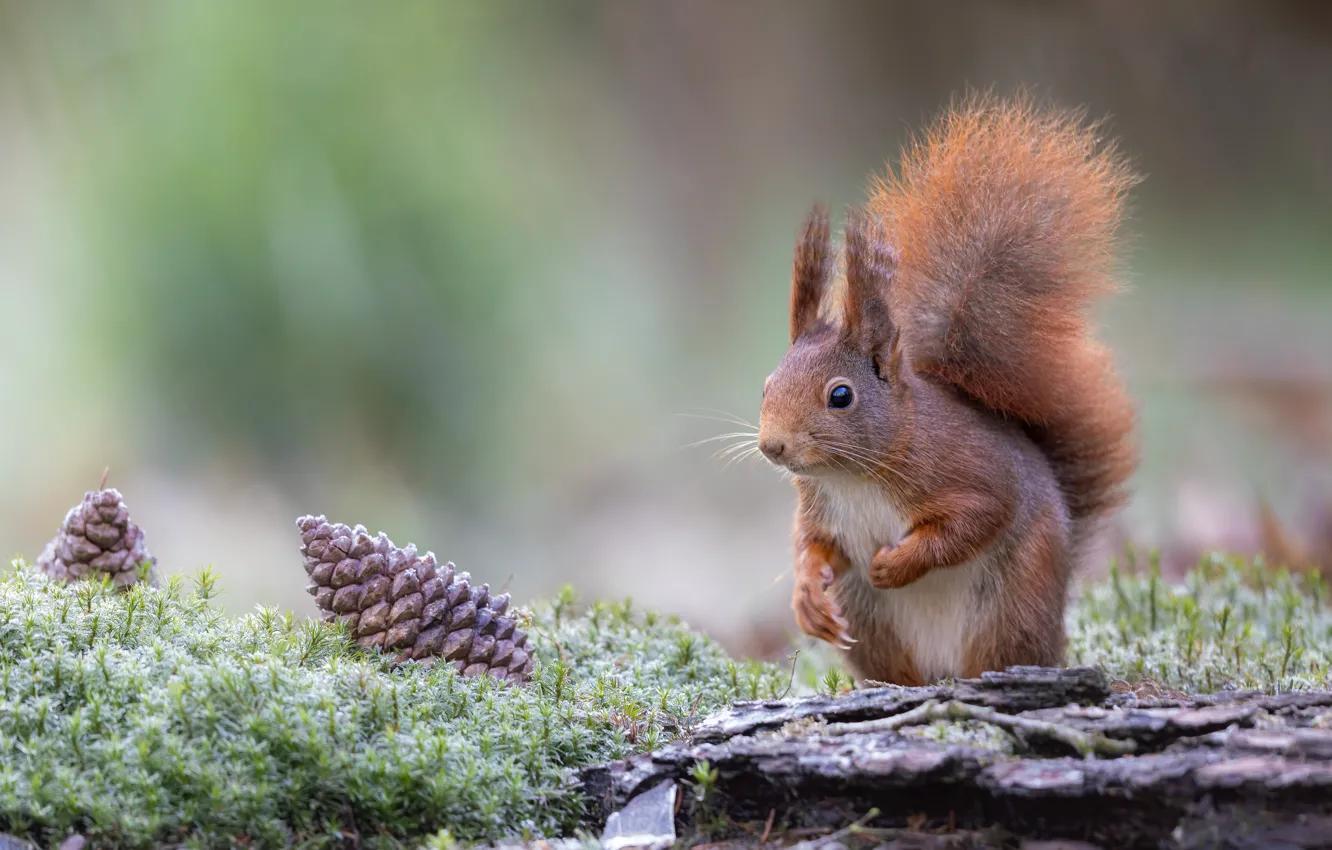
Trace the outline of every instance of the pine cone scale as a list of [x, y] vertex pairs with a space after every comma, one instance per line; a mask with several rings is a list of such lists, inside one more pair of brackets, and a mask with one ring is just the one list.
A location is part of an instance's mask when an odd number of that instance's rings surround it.
[[342, 588], [352, 584], [356, 579], [356, 574], [359, 565], [357, 561], [350, 559], [343, 559], [337, 563], [332, 572], [330, 579], [330, 585], [336, 588]]
[[349, 585], [336, 590], [332, 601], [331, 608], [335, 613], [350, 613], [360, 611], [360, 603], [365, 589], [358, 585]]
[[116, 542], [121, 540], [121, 529], [107, 523], [97, 522], [84, 525], [84, 533], [88, 540], [104, 549], [113, 546]]
[[384, 644], [386, 648], [395, 649], [403, 648], [415, 642], [421, 633], [420, 619], [410, 619], [391, 627], [388, 631]]
[[381, 575], [374, 575], [365, 583], [365, 593], [361, 603], [363, 607], [371, 607], [387, 600], [390, 588], [388, 579]]
[[360, 626], [360, 635], [366, 635], [376, 632], [384, 632], [388, 627], [389, 604], [381, 600], [361, 613]]
[[101, 548], [92, 542], [84, 538], [74, 538], [66, 545], [65, 550], [71, 560], [84, 561], [89, 561], [101, 554]]
[[424, 597], [419, 593], [415, 593], [409, 596], [404, 597], [395, 602], [390, 612], [389, 619], [390, 626], [396, 626], [408, 620], [420, 621], [424, 604]]
[[89, 565], [101, 571], [108, 572], [120, 572], [124, 567], [127, 554], [123, 551], [105, 551], [93, 558], [89, 563]]
[[449, 629], [469, 628], [474, 626], [476, 621], [476, 606], [470, 600], [449, 609]]
[[515, 646], [512, 651], [509, 664], [509, 669], [522, 669], [527, 663], [529, 659], [529, 653], [524, 648]]
[[496, 641], [492, 636], [482, 634], [476, 636], [473, 643], [472, 650], [469, 654], [468, 658], [469, 662], [474, 663], [491, 662]]
[[410, 594], [418, 592], [420, 588], [420, 582], [418, 574], [415, 570], [408, 570], [400, 573], [394, 578], [392, 590], [391, 594], [394, 599], [400, 599]]
[[473, 634], [467, 630], [458, 630], [447, 634], [440, 653], [447, 660], [451, 661], [465, 659], [470, 652], [473, 638]]
[[316, 564], [312, 567], [308, 567], [307, 571], [310, 577], [317, 585], [326, 586], [332, 589], [331, 582], [332, 573], [335, 565], [327, 562], [321, 562]]
[[421, 590], [426, 602], [431, 603], [441, 599], [445, 593], [445, 583], [438, 577], [434, 577], [425, 582], [422, 586]]
[[356, 581], [364, 581], [374, 578], [383, 578], [386, 584], [388, 580], [383, 575], [385, 568], [385, 560], [383, 555], [379, 553], [372, 553], [362, 558], [356, 576]]
[[413, 657], [418, 659], [439, 655], [445, 639], [445, 632], [443, 626], [433, 626], [423, 631], [416, 641]]
[[427, 603], [423, 610], [422, 617], [425, 621], [433, 625], [437, 624], [444, 625], [448, 614], [447, 604], [446, 600], [439, 599], [435, 601]]

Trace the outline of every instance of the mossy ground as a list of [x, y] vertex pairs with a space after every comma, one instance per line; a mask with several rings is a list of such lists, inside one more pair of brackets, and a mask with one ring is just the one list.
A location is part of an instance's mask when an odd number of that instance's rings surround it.
[[772, 696], [786, 689], [789, 677], [773, 666], [733, 662], [709, 640], [671, 619], [635, 614], [628, 604], [596, 605], [574, 617], [568, 596], [536, 612], [532, 628], [543, 662], [531, 688], [504, 687], [486, 678], [464, 680], [447, 667], [391, 669], [384, 657], [357, 651], [342, 632], [269, 609], [230, 619], [211, 606], [212, 578], [120, 594], [92, 584], [65, 588], [20, 565], [0, 578], [0, 830], [49, 843], [77, 831], [89, 836], [96, 846], [147, 847], [169, 842], [206, 846], [339, 846], [354, 833], [362, 846], [401, 846], [445, 828], [459, 841], [567, 833], [577, 826], [582, 806], [568, 770], [663, 744], [692, 719], [737, 698]]
[[1332, 687], [1332, 615], [1325, 582], [1317, 572], [1293, 573], [1237, 558], [1209, 554], [1177, 587], [1164, 582], [1154, 559], [1141, 566], [1131, 556], [1124, 567], [1114, 564], [1107, 579], [1089, 586], [1068, 610], [1068, 664], [1100, 666], [1113, 678], [1130, 685], [1149, 683], [1167, 690], [1202, 694], [1225, 689], [1252, 689], [1271, 692]]
[[[571, 769], [663, 745], [687, 730], [692, 721], [735, 699], [780, 696], [791, 687], [791, 666], [732, 661], [708, 639], [674, 620], [620, 605], [596, 604], [578, 613], [569, 593], [536, 610], [531, 628], [541, 661], [531, 688], [460, 679], [451, 669], [391, 668], [384, 657], [360, 651], [337, 629], [268, 609], [233, 619], [213, 608], [211, 576], [121, 594], [90, 584], [65, 588], [18, 564], [0, 576], [0, 829], [48, 844], [76, 831], [99, 846], [340, 846], [353, 834], [362, 846], [413, 846], [447, 828], [449, 840], [470, 842], [572, 833], [584, 807], [570, 780]], [[1223, 558], [1209, 558], [1180, 587], [1168, 587], [1152, 569], [1113, 571], [1109, 579], [1088, 588], [1069, 610], [1069, 663], [1101, 665], [1114, 678], [1191, 692], [1242, 686], [1275, 690], [1327, 686], [1332, 624], [1322, 581]], [[837, 669], [807, 656], [797, 677], [822, 690], [840, 690], [848, 681]], [[954, 730], [930, 728], [929, 735], [951, 740]]]

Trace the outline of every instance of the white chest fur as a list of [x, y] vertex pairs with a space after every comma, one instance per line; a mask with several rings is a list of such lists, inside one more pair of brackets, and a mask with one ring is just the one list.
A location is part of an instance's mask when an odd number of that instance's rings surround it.
[[826, 523], [852, 564], [854, 570], [839, 582], [838, 594], [845, 606], [875, 620], [875, 628], [891, 628], [912, 658], [919, 673], [927, 679], [963, 675], [964, 651], [970, 634], [979, 626], [986, 613], [980, 597], [979, 581], [987, 567], [984, 555], [972, 562], [954, 567], [935, 570], [905, 588], [878, 591], [868, 583], [869, 565], [880, 546], [897, 543], [906, 531], [904, 519], [880, 488], [861, 479], [820, 479], [817, 483], [826, 503]]

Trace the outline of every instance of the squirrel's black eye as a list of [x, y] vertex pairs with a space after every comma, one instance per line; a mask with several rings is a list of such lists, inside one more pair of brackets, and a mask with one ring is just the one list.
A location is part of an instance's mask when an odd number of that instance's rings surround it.
[[851, 388], [844, 384], [838, 384], [829, 391], [828, 403], [828, 407], [835, 409], [843, 409], [849, 407], [853, 400], [853, 394]]

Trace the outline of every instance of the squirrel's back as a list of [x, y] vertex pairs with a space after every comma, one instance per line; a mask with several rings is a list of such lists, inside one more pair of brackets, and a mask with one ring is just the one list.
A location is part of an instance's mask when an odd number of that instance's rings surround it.
[[1050, 461], [1074, 523], [1075, 542], [1082, 543], [1098, 521], [1122, 505], [1138, 457], [1132, 439], [1134, 408], [1116, 372], [1109, 352], [1094, 339], [1088, 311], [1094, 298], [1117, 289], [1116, 231], [1124, 213], [1125, 192], [1138, 180], [1111, 145], [1104, 144], [1079, 112], [1038, 109], [1026, 96], [1009, 101], [977, 94], [953, 106], [904, 152], [899, 168], [876, 185], [869, 206], [884, 221], [901, 257], [891, 293], [893, 313], [915, 369], [953, 386], [1001, 416], [1017, 420]]

